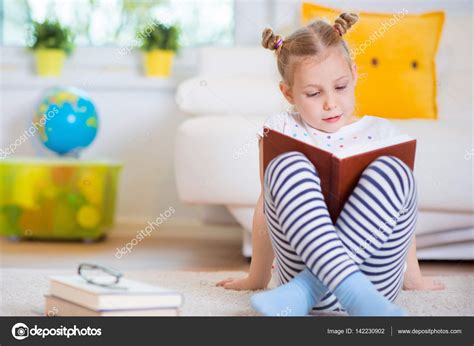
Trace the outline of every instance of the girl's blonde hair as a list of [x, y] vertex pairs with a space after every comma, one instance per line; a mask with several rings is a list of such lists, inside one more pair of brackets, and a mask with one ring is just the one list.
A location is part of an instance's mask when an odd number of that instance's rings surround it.
[[293, 65], [299, 58], [316, 57], [321, 56], [326, 52], [328, 48], [337, 47], [342, 47], [343, 51], [350, 67], [352, 62], [351, 55], [347, 44], [342, 37], [358, 20], [358, 15], [353, 13], [341, 13], [333, 25], [321, 20], [316, 20], [297, 30], [287, 37], [283, 39], [280, 35], [274, 35], [272, 28], [265, 28], [262, 34], [262, 46], [267, 49], [274, 50], [276, 54], [277, 58], [278, 69], [284, 81], [291, 86], [293, 81]]

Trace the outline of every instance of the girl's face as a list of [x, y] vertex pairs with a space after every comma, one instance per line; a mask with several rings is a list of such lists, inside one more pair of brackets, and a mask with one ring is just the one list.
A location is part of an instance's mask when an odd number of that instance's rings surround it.
[[342, 51], [337, 48], [329, 49], [327, 56], [319, 60], [307, 58], [295, 66], [293, 77], [293, 86], [290, 88], [284, 81], [280, 82], [280, 89], [288, 101], [295, 106], [305, 122], [312, 127], [322, 131], [330, 133], [338, 131], [343, 126], [354, 121], [352, 114], [354, 110], [355, 102], [354, 90], [357, 76], [355, 63], [350, 68]]

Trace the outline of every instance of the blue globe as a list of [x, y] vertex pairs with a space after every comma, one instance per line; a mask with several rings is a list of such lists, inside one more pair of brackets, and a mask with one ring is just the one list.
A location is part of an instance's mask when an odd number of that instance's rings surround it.
[[40, 104], [34, 118], [35, 127], [38, 129], [40, 142], [50, 150], [60, 155], [77, 155], [83, 149], [90, 145], [96, 137], [98, 129], [98, 117], [95, 106], [89, 97], [86, 92], [77, 88], [70, 87], [66, 88], [54, 88], [47, 91]]

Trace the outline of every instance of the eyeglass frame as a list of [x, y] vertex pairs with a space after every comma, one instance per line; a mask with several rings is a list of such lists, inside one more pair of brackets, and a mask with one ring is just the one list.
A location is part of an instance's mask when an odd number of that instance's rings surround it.
[[[82, 277], [86, 282], [99, 286], [106, 287], [113, 287], [118, 284], [121, 278], [123, 277], [123, 273], [115, 269], [99, 265], [88, 263], [80, 263], [77, 270], [78, 275]], [[88, 269], [98, 269], [114, 277], [115, 277], [115, 282], [108, 284], [103, 284], [95, 282], [86, 276], [82, 271], [85, 267], [88, 267]]]

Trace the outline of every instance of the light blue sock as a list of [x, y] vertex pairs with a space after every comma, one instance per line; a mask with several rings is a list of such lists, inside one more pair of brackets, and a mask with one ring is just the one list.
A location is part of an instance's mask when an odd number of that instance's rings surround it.
[[382, 294], [378, 291], [372, 283], [360, 270], [351, 274], [338, 285], [334, 291], [334, 294], [348, 314], [352, 316], [402, 316], [406, 315], [403, 309], [392, 303]]
[[287, 283], [271, 290], [255, 294], [251, 298], [251, 304], [254, 309], [266, 316], [306, 316], [312, 308], [318, 303], [327, 291], [327, 289], [321, 281], [307, 268], [306, 268]]

